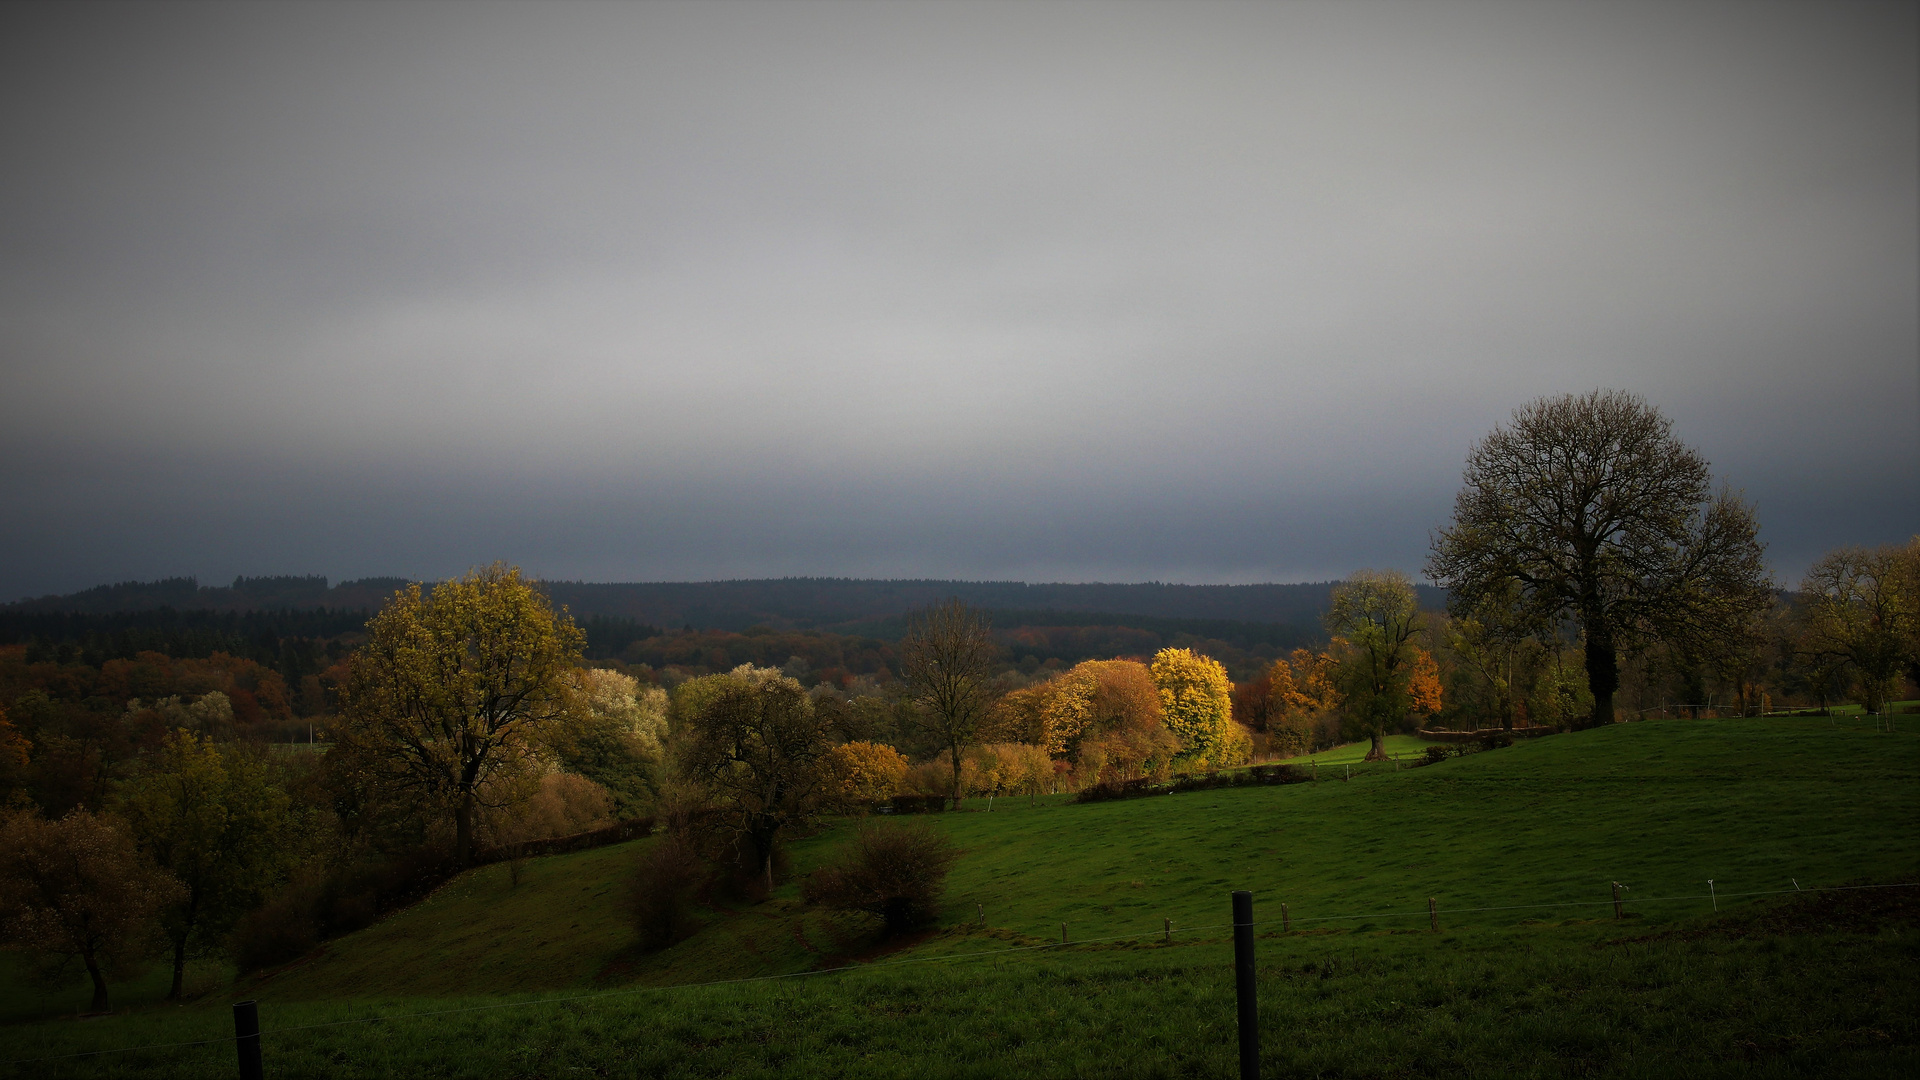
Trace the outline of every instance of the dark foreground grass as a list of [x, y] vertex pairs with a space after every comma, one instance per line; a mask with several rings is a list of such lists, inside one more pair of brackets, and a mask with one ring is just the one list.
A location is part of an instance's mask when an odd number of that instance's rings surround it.
[[[1773, 894], [1801, 886], [1920, 881], [1920, 735], [1816, 718], [1653, 722], [1550, 737], [1417, 769], [1377, 769], [1340, 782], [1210, 791], [1089, 805], [999, 799], [992, 810], [931, 817], [963, 848], [937, 933], [880, 951], [857, 923], [802, 906], [789, 885], [764, 905], [707, 909], [698, 933], [658, 955], [639, 955], [618, 904], [639, 843], [530, 861], [518, 886], [497, 865], [466, 874], [422, 904], [328, 946], [292, 969], [212, 990], [196, 1004], [0, 1027], [0, 1060], [230, 1035], [229, 1001], [260, 998], [271, 1075], [294, 1076], [1230, 1075], [1233, 1059], [1230, 967], [1222, 944], [1230, 889], [1252, 888], [1266, 930], [1287, 902], [1296, 932], [1262, 940], [1263, 1021], [1270, 1068], [1310, 1075], [1900, 1075], [1915, 1066], [1915, 926], [1907, 915], [1751, 924], [1754, 912], [1807, 901]], [[0, 1076], [228, 1075], [232, 1044], [0, 1068]], [[832, 855], [841, 829], [793, 845], [799, 872]], [[13, 1019], [72, 1013], [78, 986]], [[1631, 921], [1612, 923], [1608, 884], [1627, 882]], [[1128, 945], [1051, 947], [1065, 921], [1074, 940], [1129, 936]], [[646, 989], [765, 974], [800, 978], [700, 988]], [[371, 1012], [396, 1019], [292, 1032], [291, 1027], [363, 1019]], [[874, 956], [883, 961], [838, 974], [803, 974]], [[1438, 900], [1444, 932], [1427, 933], [1427, 898]], [[481, 1006], [480, 1010], [404, 1020], [396, 1015]], [[1154, 944], [1166, 919], [1179, 929], [1173, 945]], [[561, 1005], [514, 1003], [586, 995]]]
[[[1458, 933], [1361, 931], [1272, 933], [1259, 940], [1263, 1068], [1268, 1076], [1910, 1076], [1920, 1069], [1920, 928], [1913, 889], [1771, 905], [1650, 930], [1629, 922], [1542, 924]], [[623, 992], [561, 1002], [507, 1004], [496, 1000], [273, 1004], [262, 1009], [268, 1075], [484, 1077], [642, 1076], [1085, 1077], [1232, 1076], [1236, 1062], [1230, 949], [1222, 942], [1008, 951], [745, 984]], [[234, 1046], [227, 1043], [17, 1065], [12, 1076], [195, 1077], [230, 1073]], [[222, 1010], [127, 1016], [91, 1032], [85, 1024], [39, 1025], [10, 1042], [26, 1054], [71, 1052], [101, 1036], [160, 1041], [229, 1035]]]

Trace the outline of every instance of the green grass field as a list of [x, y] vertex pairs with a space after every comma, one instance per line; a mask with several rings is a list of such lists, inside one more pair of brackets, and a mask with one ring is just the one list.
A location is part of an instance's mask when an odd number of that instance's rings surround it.
[[[1779, 892], [1859, 881], [1920, 882], [1920, 735], [1800, 718], [1650, 722], [1532, 740], [1425, 768], [1373, 768], [1316, 784], [1206, 791], [1087, 805], [1019, 799], [932, 818], [966, 851], [951, 877], [941, 926], [921, 940], [880, 950], [862, 923], [804, 908], [790, 884], [763, 905], [708, 912], [699, 933], [655, 957], [635, 955], [619, 906], [638, 843], [531, 861], [517, 888], [500, 865], [465, 874], [429, 899], [268, 978], [213, 988], [186, 1007], [139, 1005], [110, 1019], [32, 1019], [72, 1011], [81, 990], [29, 1001], [17, 990], [0, 999], [6, 1059], [229, 1036], [228, 1001], [259, 997], [270, 1075], [639, 1076], [785, 1075], [1229, 1075], [1233, 1072], [1232, 981], [1225, 938], [1230, 890], [1253, 889], [1261, 922], [1262, 1025], [1269, 1071], [1343, 1075], [1904, 1075], [1920, 1064], [1916, 889], [1847, 894], [1908, 897], [1885, 912], [1789, 919], [1765, 933], [1742, 928], [1760, 913], [1807, 902]], [[232, 1044], [9, 1066], [17, 1076], [219, 1075], [231, 1070]], [[797, 871], [829, 858], [845, 830], [830, 829], [793, 845]], [[1608, 901], [1612, 880], [1628, 884], [1630, 919], [1615, 923]], [[1427, 898], [1438, 901], [1442, 932], [1428, 931]], [[765, 976], [791, 978], [703, 987], [685, 985]]]

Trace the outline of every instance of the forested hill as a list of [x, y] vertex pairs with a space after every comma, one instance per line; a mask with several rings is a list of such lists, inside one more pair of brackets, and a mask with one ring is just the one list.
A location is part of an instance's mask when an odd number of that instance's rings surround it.
[[94, 615], [156, 610], [236, 612], [325, 609], [342, 610], [376, 610], [409, 581], [402, 577], [380, 577], [346, 581], [330, 586], [327, 578], [315, 574], [259, 577], [237, 577], [230, 586], [202, 586], [195, 577], [180, 577], [147, 582], [126, 582], [100, 586], [64, 596], [51, 595], [0, 605], [0, 614], [55, 612]]
[[[683, 583], [596, 583], [551, 581], [544, 584], [554, 600], [580, 617], [612, 616], [657, 626], [740, 631], [759, 624], [781, 629], [878, 629], [897, 622], [908, 612], [950, 597], [997, 612], [1085, 616], [1093, 614], [1317, 627], [1333, 583], [1233, 585], [1129, 584], [1031, 584], [1016, 582], [787, 578]], [[54, 612], [101, 614], [169, 608], [180, 611], [376, 610], [406, 579], [368, 578], [331, 585], [321, 576], [237, 578], [229, 587], [203, 586], [190, 577], [102, 586], [66, 596], [50, 596], [0, 606], [0, 615]], [[1420, 588], [1422, 604], [1437, 607], [1444, 601], [1440, 589]]]

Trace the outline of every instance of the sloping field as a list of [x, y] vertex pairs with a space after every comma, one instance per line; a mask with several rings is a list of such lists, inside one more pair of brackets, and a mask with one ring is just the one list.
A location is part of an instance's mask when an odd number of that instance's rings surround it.
[[[1519, 1075], [1752, 1071], [1896, 1075], [1916, 1059], [1913, 905], [1800, 920], [1790, 932], [1729, 929], [1796, 887], [1920, 880], [1920, 735], [1836, 728], [1815, 719], [1650, 722], [1540, 739], [1427, 767], [1281, 787], [1229, 789], [1088, 805], [996, 799], [993, 811], [935, 816], [966, 853], [951, 876], [943, 928], [911, 946], [878, 953], [860, 925], [803, 908], [789, 886], [764, 906], [711, 912], [699, 934], [652, 958], [633, 954], [618, 905], [636, 844], [533, 861], [517, 887], [497, 865], [461, 877], [423, 904], [331, 945], [304, 964], [184, 1009], [4, 1028], [9, 1058], [228, 1034], [224, 1001], [258, 995], [270, 1048], [293, 1074], [565, 1075], [571, 1068], [634, 1075], [779, 1074], [805, 1068], [853, 1074], [1225, 1075], [1231, 1064], [1231, 978], [1222, 944], [1230, 889], [1253, 889], [1262, 923], [1262, 1010], [1273, 1060], [1328, 1075], [1509, 1072]], [[184, 1048], [74, 1066], [74, 1075], [194, 1075], [212, 1050]], [[702, 989], [631, 990], [833, 968], [853, 955], [866, 962], [860, 971]], [[270, 1034], [292, 1026], [477, 1005], [486, 1011]], [[826, 858], [841, 837], [834, 829], [794, 845], [797, 870]], [[607, 995], [566, 1004], [495, 1008], [520, 996]], [[1628, 884], [1630, 921], [1613, 923], [1609, 882]], [[1428, 897], [1438, 901], [1442, 933], [1428, 931]], [[1280, 903], [1287, 903], [1293, 932], [1279, 934]]]

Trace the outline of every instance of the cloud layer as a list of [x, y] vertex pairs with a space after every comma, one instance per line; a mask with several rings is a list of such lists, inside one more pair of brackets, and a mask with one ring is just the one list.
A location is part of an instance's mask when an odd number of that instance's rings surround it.
[[0, 597], [166, 573], [447, 573], [501, 556], [553, 577], [654, 579], [816, 574], [1213, 581], [1324, 579], [1370, 563], [1417, 568], [1471, 442], [1532, 396], [1612, 386], [1643, 393], [1758, 504], [1778, 570], [1790, 578], [1826, 545], [1894, 540], [1920, 527], [1915, 18], [1911, 5], [1300, 5], [60, 6], [0, 14], [0, 359], [5, 368]]

